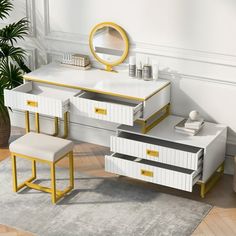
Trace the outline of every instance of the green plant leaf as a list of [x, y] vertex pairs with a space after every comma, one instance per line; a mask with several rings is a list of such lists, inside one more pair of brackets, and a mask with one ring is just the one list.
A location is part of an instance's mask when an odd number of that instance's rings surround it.
[[8, 15], [9, 17], [9, 12], [13, 9], [13, 5], [11, 1], [9, 0], [0, 0], [0, 19], [3, 19], [7, 17]]
[[25, 54], [26, 54], [25, 50], [19, 47], [17, 47], [11, 46], [5, 43], [0, 43], [0, 60], [5, 58], [9, 57], [14, 61], [24, 60], [25, 58]]
[[15, 65], [10, 62], [9, 62], [5, 59], [6, 60], [2, 60], [2, 62], [0, 66], [0, 72], [1, 84], [3, 84], [3, 87], [9, 89], [16, 88], [14, 87], [21, 85], [23, 81], [23, 77], [21, 69]]
[[27, 19], [25, 18], [22, 19], [15, 23], [10, 24], [4, 27], [0, 30], [0, 42], [2, 43], [6, 43], [10, 42], [12, 46], [14, 42], [16, 43], [18, 39], [24, 39], [24, 35], [25, 37], [28, 33], [28, 28], [29, 30], [28, 23], [29, 23]]

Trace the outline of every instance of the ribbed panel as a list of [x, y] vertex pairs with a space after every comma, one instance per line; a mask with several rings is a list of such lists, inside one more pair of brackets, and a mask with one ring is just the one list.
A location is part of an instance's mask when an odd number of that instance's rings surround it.
[[[133, 178], [139, 179], [145, 181], [170, 187], [187, 191], [191, 192], [192, 191], [193, 179], [193, 174], [188, 174], [168, 169], [153, 166], [135, 162], [111, 156], [105, 156], [105, 170], [108, 172], [114, 173], [120, 175], [127, 176]], [[153, 177], [147, 176], [145, 176], [141, 174], [141, 170], [149, 171], [153, 173]]]
[[[121, 124], [131, 125], [132, 127], [134, 120], [134, 108], [128, 106], [103, 102], [96, 101], [84, 98], [75, 97], [71, 99], [71, 102], [76, 112], [83, 116], [84, 116], [97, 119], [104, 120]], [[106, 109], [107, 114], [97, 114], [95, 111], [96, 108], [102, 109]]]
[[[6, 90], [4, 91], [5, 105], [10, 107], [14, 109], [25, 110], [51, 116], [61, 117], [62, 118], [64, 113], [68, 107], [64, 105], [62, 101], [56, 99], [40, 96], [14, 91]], [[38, 106], [36, 107], [31, 106], [27, 105], [27, 101], [33, 101], [38, 103]]]
[[[140, 158], [172, 165], [182, 167], [188, 169], [197, 170], [198, 168], [198, 161], [199, 159], [198, 154], [188, 152], [169, 148], [150, 144], [132, 140], [114, 136], [111, 136], [111, 151]], [[158, 157], [154, 157], [147, 154], [147, 150], [158, 151], [159, 155]]]

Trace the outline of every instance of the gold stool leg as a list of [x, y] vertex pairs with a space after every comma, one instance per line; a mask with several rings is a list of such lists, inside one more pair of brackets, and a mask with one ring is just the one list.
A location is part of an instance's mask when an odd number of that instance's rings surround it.
[[55, 163], [51, 163], [51, 191], [52, 203], [55, 204], [56, 202], [56, 183], [55, 168]]
[[17, 176], [16, 161], [16, 156], [12, 154], [11, 153], [12, 163], [12, 171], [13, 185], [13, 191], [16, 192], [17, 192]]
[[34, 178], [38, 177], [36, 175], [36, 161], [34, 160], [32, 160], [32, 178], [36, 179]]
[[55, 131], [53, 135], [54, 136], [58, 136], [59, 132], [59, 121], [58, 117], [54, 117], [54, 127]]
[[73, 156], [73, 152], [72, 150], [69, 154], [69, 164], [70, 178], [70, 186], [73, 190], [74, 186], [74, 163]]
[[25, 125], [26, 133], [30, 132], [30, 126], [29, 115], [29, 111], [25, 111]]
[[68, 121], [68, 112], [65, 112], [64, 115], [64, 136], [63, 134], [62, 138], [67, 138], [68, 136], [68, 131], [69, 127], [67, 126], [69, 126]]
[[35, 113], [35, 128], [37, 133], [40, 133], [40, 129], [39, 118], [39, 113]]

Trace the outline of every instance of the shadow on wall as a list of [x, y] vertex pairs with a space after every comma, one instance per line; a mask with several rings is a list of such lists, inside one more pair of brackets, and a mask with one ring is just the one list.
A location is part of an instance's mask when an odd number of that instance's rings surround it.
[[206, 78], [201, 78], [186, 76], [181, 74], [167, 67], [160, 71], [161, 78], [167, 79], [171, 81], [171, 110], [173, 114], [187, 117], [191, 110], [198, 110], [201, 114], [205, 120], [212, 122], [220, 123], [228, 125], [228, 139], [232, 140], [236, 140], [236, 124], [234, 120], [235, 115], [234, 110], [230, 108], [233, 107], [235, 93], [236, 91], [236, 87], [234, 86], [211, 81]]

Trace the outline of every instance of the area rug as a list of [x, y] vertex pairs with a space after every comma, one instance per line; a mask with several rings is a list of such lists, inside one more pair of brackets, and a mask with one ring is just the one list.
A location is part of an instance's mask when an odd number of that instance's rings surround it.
[[[11, 165], [11, 161], [9, 158], [0, 163], [0, 224], [3, 224], [19, 228], [23, 230], [28, 231], [40, 236], [85, 236], [89, 235], [116, 236], [130, 236], [147, 235], [151, 236], [166, 235], [183, 236], [191, 234], [197, 226], [210, 210], [211, 206], [207, 204], [170, 195], [151, 190], [129, 183], [124, 183], [118, 178], [98, 178], [89, 176], [76, 172], [75, 189], [72, 193], [56, 205], [52, 205], [50, 195], [33, 190], [24, 189], [18, 194], [12, 192]], [[31, 165], [27, 160], [17, 159], [17, 165], [19, 170], [18, 175], [20, 179], [27, 178], [31, 175], [30, 169]], [[50, 173], [47, 165], [38, 164], [38, 177], [42, 185], [50, 185], [49, 179]], [[58, 187], [62, 188], [68, 183], [68, 176], [67, 169], [61, 168], [57, 168]]]

